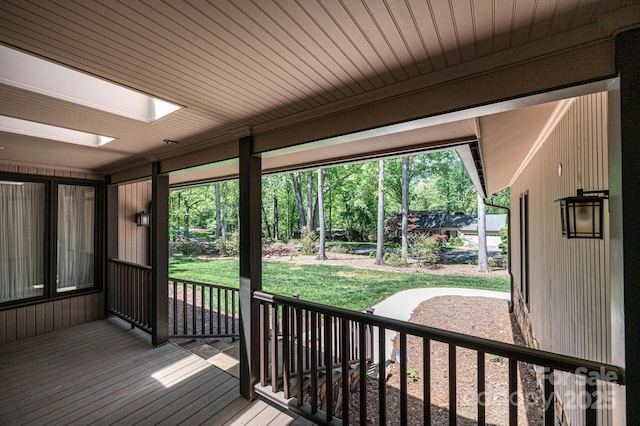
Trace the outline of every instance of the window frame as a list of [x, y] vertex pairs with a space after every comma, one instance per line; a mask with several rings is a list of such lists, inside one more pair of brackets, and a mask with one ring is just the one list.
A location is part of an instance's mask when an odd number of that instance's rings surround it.
[[[7, 309], [36, 304], [49, 301], [65, 299], [82, 295], [102, 292], [104, 288], [104, 257], [105, 203], [105, 183], [100, 180], [83, 179], [52, 176], [0, 172], [0, 180], [45, 184], [44, 226], [45, 234], [43, 240], [44, 258], [44, 290], [42, 295], [33, 297], [9, 301], [0, 302], [0, 311]], [[95, 188], [94, 235], [94, 285], [90, 287], [62, 292], [58, 292], [56, 286], [57, 265], [58, 207], [58, 185], [86, 186]]]

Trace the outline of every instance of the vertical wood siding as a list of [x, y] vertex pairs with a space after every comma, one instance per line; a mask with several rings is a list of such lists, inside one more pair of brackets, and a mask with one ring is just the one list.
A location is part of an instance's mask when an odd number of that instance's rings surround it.
[[[519, 195], [528, 190], [530, 202], [529, 218], [530, 230], [530, 302], [529, 317], [534, 335], [541, 349], [602, 362], [611, 363], [610, 318], [609, 229], [608, 202], [605, 201], [604, 240], [566, 239], [561, 237], [560, 209], [556, 199], [575, 195], [578, 188], [586, 190], [608, 190], [607, 127], [607, 93], [600, 93], [577, 98], [568, 111], [525, 170], [511, 188], [511, 206], [518, 206]], [[519, 210], [513, 207], [512, 224], [512, 253], [515, 288], [519, 291], [521, 276], [520, 253]], [[582, 425], [579, 413], [567, 410], [572, 421]], [[566, 385], [578, 393], [584, 388], [573, 382]], [[606, 411], [600, 421], [607, 424]], [[562, 176], [557, 172], [562, 163]]]
[[142, 181], [135, 183], [119, 186], [118, 191], [118, 202], [119, 206], [118, 213], [118, 258], [128, 262], [150, 266], [149, 247], [150, 230], [149, 227], [138, 227], [135, 222], [136, 213], [143, 211], [149, 213], [149, 207], [151, 199], [151, 181]]
[[[5, 343], [21, 338], [45, 333], [69, 326], [104, 318], [104, 293], [94, 293], [92, 294], [79, 296], [0, 311], [0, 343]], [[34, 166], [20, 166], [0, 163], [0, 172], [27, 174], [45, 176], [55, 176], [68, 178], [101, 180], [103, 176], [93, 173], [51, 169]]]

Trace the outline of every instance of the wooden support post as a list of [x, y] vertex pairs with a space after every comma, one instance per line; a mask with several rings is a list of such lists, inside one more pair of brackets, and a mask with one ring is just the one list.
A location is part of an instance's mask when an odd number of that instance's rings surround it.
[[105, 288], [105, 315], [108, 315], [109, 309], [113, 304], [114, 290], [115, 281], [114, 272], [109, 262], [109, 260], [118, 258], [118, 214], [119, 210], [118, 199], [118, 186], [111, 184], [110, 175], [106, 181], [107, 186], [106, 233], [106, 256], [104, 269], [106, 273]]
[[254, 384], [258, 382], [259, 370], [259, 348], [260, 350], [258, 304], [251, 299], [254, 291], [262, 290], [262, 264], [261, 201], [261, 158], [253, 153], [253, 139], [250, 135], [239, 140], [239, 184], [240, 192], [239, 196], [240, 244], [240, 283], [239, 287], [240, 309], [240, 394], [247, 399], [255, 398]]
[[169, 211], [169, 177], [160, 173], [160, 162], [155, 162], [152, 166], [152, 190], [151, 213], [151, 249], [150, 247], [152, 274], [152, 300], [151, 304], [152, 316], [152, 342], [156, 347], [168, 342], [168, 233]]

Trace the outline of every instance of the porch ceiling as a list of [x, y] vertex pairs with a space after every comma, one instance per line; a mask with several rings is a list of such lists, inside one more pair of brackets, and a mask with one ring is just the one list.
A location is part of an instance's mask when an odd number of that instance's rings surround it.
[[[230, 1], [134, 2], [57, 0], [44, 2], [1, 0], [0, 5], [0, 44], [2, 44], [178, 105], [183, 109], [149, 124], [0, 83], [0, 115], [115, 137], [115, 141], [96, 149], [0, 131], [0, 163], [90, 170], [105, 174], [122, 172], [160, 160], [171, 171], [204, 164], [197, 150], [220, 147], [221, 154], [210, 159], [230, 160], [238, 134], [266, 134], [263, 151], [321, 139], [313, 134], [301, 134], [297, 127], [333, 115], [379, 104], [410, 94], [541, 58], [610, 41], [617, 31], [640, 25], [640, 4], [634, 0], [572, 1], [505, 0], [498, 5], [488, 0], [438, 2], [418, 0], [405, 2], [373, 1]], [[474, 136], [465, 117], [453, 116], [401, 135], [365, 140], [339, 148], [340, 156], [346, 157], [398, 148], [403, 149]], [[335, 122], [335, 128], [318, 133], [336, 136], [402, 120], [412, 113], [396, 116], [392, 105], [359, 121]], [[500, 133], [495, 126], [511, 119], [532, 124], [518, 128], [523, 140], [534, 140], [537, 120], [528, 120], [520, 112], [509, 117], [495, 116], [480, 121], [483, 145]], [[279, 158], [265, 159], [275, 169], [330, 160], [326, 146], [318, 146], [297, 160], [291, 151]], [[435, 98], [430, 110], [421, 103], [405, 105], [418, 119], [434, 111], [447, 112], [455, 108], [447, 98]], [[197, 175], [182, 174], [182, 181], [214, 177], [201, 166]], [[485, 168], [501, 168], [498, 153], [495, 160], [485, 158]], [[505, 181], [505, 176], [488, 171], [487, 180]], [[299, 132], [292, 138], [280, 138], [281, 129]], [[470, 102], [481, 102], [484, 86]], [[178, 145], [165, 145], [163, 139], [180, 140]], [[544, 116], [547, 107], [530, 111]], [[575, 82], [586, 78], [576, 71]], [[582, 68], [601, 66], [597, 61]], [[520, 156], [527, 148], [514, 149]], [[495, 152], [483, 149], [483, 156]]]

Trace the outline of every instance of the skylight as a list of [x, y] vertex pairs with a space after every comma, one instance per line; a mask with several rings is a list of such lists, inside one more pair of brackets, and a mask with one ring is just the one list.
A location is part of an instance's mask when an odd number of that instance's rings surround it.
[[108, 112], [148, 123], [155, 121], [181, 108], [181, 107], [88, 75], [0, 45], [0, 83]]
[[4, 116], [0, 116], [0, 131], [8, 132], [48, 139], [88, 146], [95, 147], [99, 147], [115, 139], [110, 137], [92, 134], [74, 130], [23, 120]]

